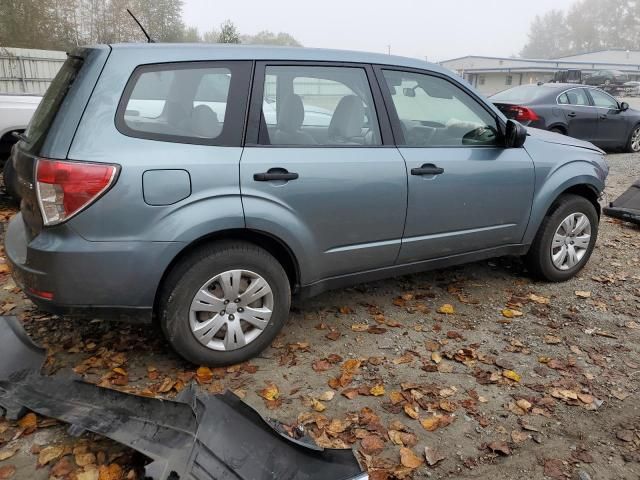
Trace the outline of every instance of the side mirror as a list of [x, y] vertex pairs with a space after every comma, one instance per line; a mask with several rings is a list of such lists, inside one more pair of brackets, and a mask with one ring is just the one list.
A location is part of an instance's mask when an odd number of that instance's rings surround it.
[[527, 134], [526, 128], [519, 123], [511, 119], [507, 121], [505, 136], [505, 146], [508, 148], [519, 148], [523, 146], [526, 140]]
[[629, 110], [630, 107], [628, 103], [626, 102], [622, 102], [620, 105], [620, 110], [624, 112], [625, 111]]

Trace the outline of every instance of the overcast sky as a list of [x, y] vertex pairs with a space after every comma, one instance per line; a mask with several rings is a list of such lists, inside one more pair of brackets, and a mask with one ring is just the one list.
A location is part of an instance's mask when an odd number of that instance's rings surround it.
[[437, 61], [467, 55], [484, 55], [507, 56], [518, 53], [526, 42], [530, 22], [535, 16], [554, 8], [567, 8], [574, 0], [392, 0], [388, 1], [368, 0], [184, 0], [184, 21], [191, 26], [197, 26], [201, 32], [217, 28], [224, 19], [232, 20], [242, 33], [253, 34], [261, 30], [282, 31], [290, 33], [305, 46], [386, 52], [390, 44], [392, 53]]

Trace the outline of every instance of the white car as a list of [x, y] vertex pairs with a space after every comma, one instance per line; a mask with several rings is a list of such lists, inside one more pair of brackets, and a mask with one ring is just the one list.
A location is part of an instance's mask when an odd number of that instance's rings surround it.
[[29, 95], [14, 95], [2, 94], [0, 97], [0, 165], [4, 162], [3, 172], [5, 177], [5, 187], [8, 193], [15, 197], [17, 193], [11, 181], [12, 175], [12, 167], [11, 163], [6, 161], [10, 154], [12, 146], [19, 140], [13, 134], [14, 132], [21, 133], [25, 131], [30, 121], [42, 98], [41, 96]]

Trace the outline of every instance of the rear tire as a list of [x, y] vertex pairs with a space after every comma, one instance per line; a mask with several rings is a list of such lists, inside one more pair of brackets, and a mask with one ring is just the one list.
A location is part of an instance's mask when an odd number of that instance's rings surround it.
[[582, 196], [567, 194], [559, 197], [552, 211], [544, 219], [525, 259], [530, 272], [536, 277], [551, 282], [562, 282], [570, 279], [578, 273], [587, 263], [593, 251], [597, 239], [599, 218], [595, 208], [591, 202]]
[[17, 180], [11, 157], [9, 157], [5, 162], [3, 169], [3, 180], [6, 193], [14, 200], [19, 202], [20, 198], [17, 187]]
[[160, 307], [160, 323], [166, 338], [178, 354], [196, 365], [221, 366], [242, 362], [256, 356], [270, 344], [286, 322], [290, 310], [291, 295], [288, 277], [278, 261], [266, 251], [251, 243], [226, 241], [204, 246], [186, 257], [171, 271], [161, 292]]

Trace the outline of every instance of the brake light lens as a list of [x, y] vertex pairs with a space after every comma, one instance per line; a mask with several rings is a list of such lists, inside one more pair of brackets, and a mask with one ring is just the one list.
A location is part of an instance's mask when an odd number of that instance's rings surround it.
[[118, 169], [116, 165], [55, 160], [41, 158], [37, 160], [36, 171], [36, 188], [38, 199], [44, 222], [47, 226], [62, 223], [89, 206], [111, 187], [115, 180]]
[[537, 115], [535, 111], [530, 108], [521, 106], [509, 106], [507, 109], [507, 114], [512, 118], [520, 122], [529, 121], [535, 121], [539, 120], [539, 116]]

